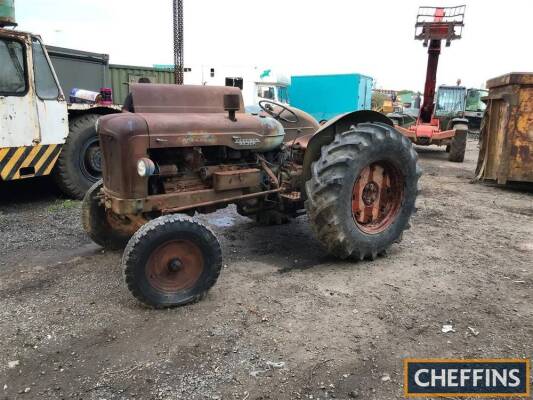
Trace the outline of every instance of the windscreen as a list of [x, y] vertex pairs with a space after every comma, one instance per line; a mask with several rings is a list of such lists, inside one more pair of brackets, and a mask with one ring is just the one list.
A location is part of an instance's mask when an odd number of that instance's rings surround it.
[[443, 115], [457, 112], [464, 111], [465, 103], [465, 92], [464, 88], [439, 88], [437, 96], [436, 108], [435, 115]]
[[19, 42], [12, 40], [0, 39], [0, 95], [23, 95], [26, 91], [26, 76], [23, 45]]
[[59, 89], [54, 78], [51, 67], [45, 54], [44, 49], [40, 41], [34, 38], [33, 41], [33, 57], [35, 81], [36, 92], [38, 97], [42, 99], [56, 99], [59, 95]]
[[488, 95], [488, 91], [484, 90], [470, 89], [467, 94], [465, 110], [473, 112], [483, 112], [486, 108], [486, 104], [480, 99]]

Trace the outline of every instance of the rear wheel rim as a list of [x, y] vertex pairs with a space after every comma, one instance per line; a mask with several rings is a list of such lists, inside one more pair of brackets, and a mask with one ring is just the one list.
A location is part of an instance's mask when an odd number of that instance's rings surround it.
[[204, 269], [204, 259], [200, 247], [188, 240], [172, 240], [164, 243], [157, 247], [152, 253], [149, 258], [145, 269], [146, 277], [151, 287], [162, 293], [169, 294], [173, 294], [193, 288], [200, 278]]
[[389, 161], [378, 161], [372, 163], [363, 169], [355, 181], [352, 192], [352, 213], [353, 219], [357, 227], [362, 231], [368, 234], [376, 234], [384, 231], [394, 222], [403, 202], [404, 192], [404, 180], [400, 169]]

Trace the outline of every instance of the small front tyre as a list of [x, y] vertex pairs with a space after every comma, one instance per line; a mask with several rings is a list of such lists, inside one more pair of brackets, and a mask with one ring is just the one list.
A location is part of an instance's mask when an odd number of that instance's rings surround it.
[[123, 255], [122, 263], [126, 284], [133, 296], [146, 305], [155, 308], [164, 308], [184, 305], [201, 299], [216, 282], [220, 273], [222, 262], [222, 255], [220, 245], [214, 234], [209, 228], [190, 217], [183, 215], [167, 215], [155, 219], [147, 223], [131, 238]]
[[138, 229], [140, 225], [133, 222], [125, 217], [121, 217], [113, 213], [110, 209], [106, 209], [103, 203], [103, 195], [102, 190], [103, 186], [102, 179], [93, 185], [86, 193], [82, 203], [82, 224], [85, 231], [94, 242], [103, 247], [110, 250], [116, 250], [124, 248], [133, 234]]

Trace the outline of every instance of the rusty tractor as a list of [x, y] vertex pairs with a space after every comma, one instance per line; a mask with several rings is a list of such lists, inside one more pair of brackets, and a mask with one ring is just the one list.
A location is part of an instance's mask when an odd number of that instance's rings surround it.
[[260, 101], [261, 112], [254, 114], [245, 113], [240, 89], [231, 87], [132, 84], [130, 110], [100, 118], [97, 123], [103, 157], [103, 181], [96, 183], [86, 195], [83, 204], [83, 225], [89, 236], [98, 244], [111, 249], [125, 248], [122, 263], [127, 287], [137, 299], [149, 306], [160, 308], [182, 305], [200, 299], [217, 281], [222, 265], [221, 248], [212, 230], [194, 218], [195, 213], [209, 213], [234, 203], [238, 213], [264, 224], [278, 224], [306, 213], [316, 236], [328, 252], [343, 259], [374, 259], [400, 238], [414, 210], [420, 171], [417, 156], [410, 141], [395, 129], [391, 120], [376, 111], [361, 111], [344, 114], [320, 126], [312, 116], [300, 110], [268, 101]]

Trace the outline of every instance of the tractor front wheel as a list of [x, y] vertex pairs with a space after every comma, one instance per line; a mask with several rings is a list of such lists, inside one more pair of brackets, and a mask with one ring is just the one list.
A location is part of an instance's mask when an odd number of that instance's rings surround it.
[[162, 308], [184, 305], [198, 300], [203, 297], [216, 282], [220, 273], [222, 262], [221, 248], [214, 234], [209, 228], [190, 217], [183, 215], [167, 215], [152, 220], [143, 226], [130, 240], [124, 253], [122, 261], [125, 280], [129, 290], [139, 301], [151, 307]]
[[416, 153], [410, 141], [389, 125], [377, 123], [362, 123], [348, 131], [336, 135], [334, 141], [323, 148], [321, 156], [312, 166], [312, 177], [306, 184], [307, 201], [306, 207], [312, 227], [317, 237], [330, 253], [341, 258], [374, 259], [400, 238], [402, 233], [408, 226], [409, 220], [415, 208], [418, 180], [421, 174]]
[[82, 203], [82, 224], [86, 232], [93, 241], [99, 245], [107, 249], [114, 250], [123, 249], [131, 237], [145, 221], [138, 223], [131, 220], [126, 217], [122, 217], [115, 214], [110, 210], [105, 208], [103, 203], [101, 190], [103, 186], [102, 179], [93, 185], [86, 193]]

